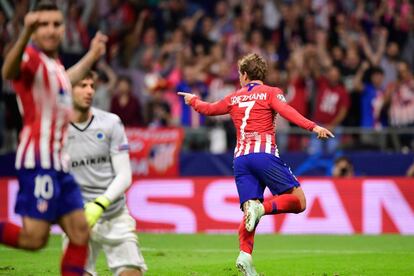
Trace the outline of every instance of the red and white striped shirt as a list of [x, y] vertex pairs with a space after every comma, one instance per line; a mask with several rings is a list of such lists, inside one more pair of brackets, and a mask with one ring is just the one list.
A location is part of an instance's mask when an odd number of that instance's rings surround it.
[[235, 157], [252, 153], [256, 153], [263, 152], [280, 156], [275, 141], [275, 120], [278, 113], [283, 117], [293, 123], [307, 130], [312, 130], [317, 125], [304, 117], [293, 108], [287, 104], [282, 92], [279, 88], [263, 85], [256, 83], [249, 83], [244, 87], [221, 100], [214, 103], [203, 102], [195, 96], [189, 104], [197, 111], [205, 115], [217, 115], [230, 114], [237, 131], [237, 144], [235, 150]]
[[72, 108], [71, 95], [71, 85], [63, 65], [57, 60], [49, 57], [32, 45], [28, 45], [25, 50], [20, 67], [20, 73], [18, 79], [13, 81], [13, 85], [18, 97], [20, 110], [23, 117], [23, 128], [20, 134], [20, 139], [16, 155], [15, 169], [25, 168], [30, 169], [37, 168], [61, 170], [66, 171], [68, 166], [63, 162], [64, 156], [63, 150], [66, 138], [66, 134]]
[[392, 94], [391, 100], [390, 115], [390, 124], [393, 126], [408, 126], [414, 123], [414, 80], [409, 80], [411, 81], [404, 82], [398, 85], [395, 90]]

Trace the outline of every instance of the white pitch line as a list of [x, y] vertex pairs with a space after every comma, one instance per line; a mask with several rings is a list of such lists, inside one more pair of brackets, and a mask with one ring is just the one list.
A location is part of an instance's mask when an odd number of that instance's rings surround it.
[[[386, 251], [364, 250], [310, 250], [306, 249], [290, 250], [279, 250], [257, 249], [257, 252], [262, 253], [290, 254], [333, 254], [338, 255], [344, 254], [348, 255], [357, 254], [413, 254], [413, 251]], [[222, 249], [202, 248], [198, 249], [172, 248], [161, 248], [141, 247], [142, 252], [177, 252], [184, 253], [188, 252], [199, 253], [238, 253], [238, 251], [234, 249]], [[61, 247], [47, 247], [39, 252], [53, 252], [62, 251]], [[4, 247], [0, 247], [0, 251], [8, 251], [11, 249]]]
[[[364, 250], [359, 250], [361, 251], [355, 250], [306, 250], [308, 249], [300, 250], [279, 250], [257, 249], [257, 252], [264, 253], [272, 253], [295, 254], [372, 254], [376, 253], [383, 254], [413, 254], [414, 252], [410, 251], [386, 251]], [[181, 252], [186, 253], [184, 252], [207, 253], [230, 253], [234, 252], [238, 253], [238, 251], [233, 249], [213, 249], [209, 248], [197, 249], [190, 249], [190, 250], [175, 248], [166, 248], [164, 249], [144, 247], [140, 250], [151, 252], [163, 251], [172, 252]]]

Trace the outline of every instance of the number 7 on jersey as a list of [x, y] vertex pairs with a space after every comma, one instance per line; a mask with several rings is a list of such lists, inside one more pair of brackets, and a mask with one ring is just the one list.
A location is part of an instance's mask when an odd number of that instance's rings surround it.
[[243, 133], [244, 133], [244, 130], [247, 124], [247, 121], [250, 115], [250, 111], [251, 111], [255, 103], [255, 101], [248, 101], [244, 102], [240, 102], [238, 105], [239, 108], [243, 108], [246, 107], [245, 112], [245, 114], [242, 120], [242, 123], [240, 127], [240, 132]]

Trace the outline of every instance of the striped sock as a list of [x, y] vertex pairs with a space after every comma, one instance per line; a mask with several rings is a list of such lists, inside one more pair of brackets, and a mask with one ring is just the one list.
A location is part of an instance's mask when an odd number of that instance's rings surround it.
[[243, 219], [239, 227], [239, 246], [240, 250], [250, 254], [252, 254], [254, 244], [254, 240], [255, 230], [251, 232], [248, 232], [245, 227], [245, 221], [244, 223], [245, 218], [243, 216]]
[[0, 243], [3, 244], [13, 247], [17, 248], [18, 247], [18, 243], [19, 237], [21, 231], [21, 227], [18, 226], [9, 222], [0, 222]]
[[61, 264], [61, 276], [82, 276], [84, 273], [84, 267], [86, 263], [88, 251], [88, 245], [76, 245], [72, 243], [69, 243], [68, 247], [67, 247], [62, 259]]
[[300, 213], [301, 211], [301, 206], [299, 198], [295, 195], [289, 194], [281, 194], [283, 195], [276, 196], [264, 201], [263, 204], [265, 210], [265, 214], [269, 214], [290, 213]]

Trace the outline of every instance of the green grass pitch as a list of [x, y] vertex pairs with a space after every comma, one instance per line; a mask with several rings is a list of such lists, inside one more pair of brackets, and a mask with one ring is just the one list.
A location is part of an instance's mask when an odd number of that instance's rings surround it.
[[[268, 276], [275, 275], [342, 275], [414, 275], [414, 236], [385, 235], [381, 236], [358, 236], [314, 235], [308, 236], [258, 235], [255, 242], [254, 261], [257, 271], [262, 275]], [[201, 235], [147, 234], [139, 234], [141, 246], [149, 269], [145, 276], [164, 276], [239, 275], [235, 267], [235, 260], [238, 254], [238, 244], [236, 235]], [[59, 275], [58, 268], [61, 253], [60, 236], [52, 236], [47, 247], [39, 252], [32, 253], [15, 250], [0, 246], [0, 275], [36, 276]], [[105, 264], [105, 260], [102, 254], [98, 262], [98, 275], [111, 275]]]

